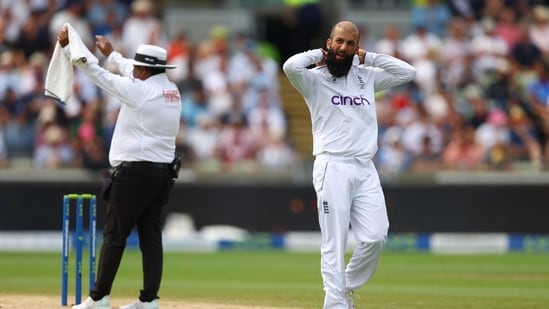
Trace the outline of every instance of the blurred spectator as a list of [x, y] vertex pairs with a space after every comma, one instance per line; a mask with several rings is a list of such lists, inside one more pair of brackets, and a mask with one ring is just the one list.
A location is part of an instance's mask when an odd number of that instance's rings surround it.
[[210, 109], [215, 115], [219, 115], [231, 107], [233, 94], [231, 90], [228, 78], [229, 62], [230, 55], [228, 46], [226, 29], [224, 26], [215, 25], [210, 30], [210, 36], [197, 44], [192, 60], [192, 73], [197, 79], [201, 81], [207, 94], [210, 103]]
[[394, 126], [387, 129], [381, 137], [381, 146], [376, 156], [376, 161], [379, 168], [379, 172], [383, 174], [387, 173], [389, 174], [403, 172], [409, 170], [412, 157], [404, 148], [401, 141], [402, 135], [402, 128]]
[[76, 129], [77, 145], [78, 149], [80, 149], [81, 163], [82, 167], [92, 170], [99, 171], [109, 167], [107, 158], [107, 154], [104, 149], [104, 144], [101, 137], [101, 133], [99, 131], [101, 128], [101, 119], [99, 119], [98, 107], [98, 103], [91, 103], [84, 106], [81, 115], [81, 120]]
[[450, 113], [452, 108], [451, 103], [447, 94], [443, 91], [443, 87], [438, 87], [431, 92], [426, 94], [423, 102], [423, 106], [427, 114], [427, 116], [433, 124], [444, 123], [447, 119]]
[[25, 21], [29, 18], [30, 12], [31, 7], [24, 1], [0, 1], [0, 30], [5, 41], [9, 43], [10, 45], [16, 42]]
[[507, 59], [503, 58], [498, 62], [494, 78], [487, 84], [486, 91], [486, 97], [492, 107], [495, 107], [503, 110], [508, 113], [509, 111], [509, 101], [511, 100], [511, 96], [517, 95], [519, 91], [518, 87], [512, 77], [512, 68], [510, 63]]
[[510, 131], [508, 125], [507, 115], [502, 109], [494, 108], [489, 113], [486, 121], [477, 128], [475, 134], [475, 139], [482, 147], [485, 161], [494, 165], [499, 166], [503, 164], [506, 157], [506, 150], [510, 142]]
[[209, 108], [214, 114], [219, 115], [230, 108], [233, 99], [233, 95], [230, 88], [227, 71], [228, 67], [228, 59], [226, 55], [221, 55], [215, 59], [218, 60], [211, 63], [217, 65], [204, 72], [201, 79], [205, 90], [209, 100]]
[[239, 95], [235, 94], [231, 104], [230, 108], [224, 111], [219, 115], [215, 115], [219, 121], [222, 126], [224, 126], [230, 123], [232, 119], [237, 119], [242, 120], [246, 127], [248, 127], [248, 117], [246, 113], [242, 108], [241, 100]]
[[418, 153], [412, 156], [411, 163], [411, 171], [418, 173], [430, 173], [435, 172], [441, 168], [441, 164], [440, 153], [433, 151], [433, 148], [431, 144], [431, 140], [429, 136], [424, 136], [421, 141], [421, 151]]
[[517, 12], [511, 8], [507, 7], [501, 11], [497, 17], [495, 29], [495, 33], [506, 42], [508, 50], [512, 50], [515, 44], [520, 40], [521, 34], [520, 24], [517, 21]]
[[472, 126], [467, 126], [462, 129], [455, 131], [451, 140], [444, 150], [442, 158], [445, 169], [462, 171], [473, 170], [479, 170], [483, 168], [483, 153], [482, 146], [479, 145], [475, 139], [475, 130]]
[[460, 83], [467, 69], [467, 59], [471, 54], [471, 44], [469, 36], [469, 28], [465, 21], [461, 18], [453, 18], [449, 24], [449, 28], [448, 35], [442, 39], [442, 43], [440, 51], [440, 61], [445, 64], [441, 68], [441, 79], [449, 90], [454, 90]]
[[17, 98], [12, 90], [8, 89], [8, 93], [6, 98], [1, 105], [7, 111], [6, 115], [9, 117], [6, 121], [4, 129], [4, 140], [8, 158], [12, 159], [25, 158], [32, 158], [34, 150], [35, 129], [35, 125], [29, 118], [27, 109], [21, 100]]
[[459, 96], [468, 85], [479, 85], [475, 78], [474, 65], [475, 58], [474, 54], [470, 53], [464, 57], [463, 66], [459, 69], [463, 69], [459, 72], [453, 72], [456, 73], [444, 80], [446, 82], [445, 86], [455, 95]]
[[428, 93], [435, 90], [438, 85], [437, 64], [440, 54], [440, 49], [442, 45], [442, 40], [435, 35], [429, 32], [427, 28], [423, 25], [418, 25], [415, 30], [406, 37], [403, 43], [402, 54], [417, 70], [415, 81], [425, 93]]
[[369, 26], [365, 24], [360, 24], [358, 25], [359, 29], [359, 47], [367, 51], [375, 51], [375, 46], [376, 42], [372, 34], [371, 34]]
[[86, 18], [89, 21], [91, 29], [93, 35], [104, 35], [113, 31], [115, 26], [122, 24], [127, 17], [128, 13], [126, 6], [118, 0], [113, 1], [111, 0], [96, 0], [92, 1], [87, 1]]
[[465, 97], [466, 103], [469, 109], [463, 111], [464, 115], [464, 119], [466, 123], [476, 129], [483, 123], [486, 121], [489, 112], [489, 108], [484, 96], [480, 87], [476, 85], [469, 85], [465, 90]]
[[486, 158], [487, 164], [487, 168], [494, 170], [500, 170], [504, 171], [509, 170], [513, 168], [513, 163], [510, 156], [509, 151], [509, 145], [499, 141], [492, 147], [487, 160]]
[[229, 169], [241, 167], [256, 159], [257, 147], [256, 141], [253, 135], [249, 130], [245, 116], [234, 113], [227, 115], [222, 123], [221, 129], [218, 142], [216, 146], [216, 155], [225, 169]]
[[424, 151], [422, 142], [425, 136], [428, 136], [430, 140], [431, 152], [438, 153], [442, 150], [443, 144], [443, 136], [441, 131], [429, 118], [427, 111], [423, 107], [419, 106], [416, 110], [417, 112], [413, 117], [409, 123], [404, 126], [401, 141], [404, 149], [414, 155], [420, 154]]
[[27, 112], [26, 107], [24, 103], [17, 95], [13, 88], [10, 87], [6, 89], [4, 94], [0, 101], [0, 106], [7, 111], [9, 116], [13, 116], [17, 114], [23, 114]]
[[279, 106], [272, 99], [270, 93], [267, 88], [263, 88], [259, 94], [259, 102], [252, 107], [247, 114], [247, 118], [249, 122], [249, 127], [251, 131], [260, 143], [269, 141], [268, 137], [274, 136], [281, 140], [286, 134], [287, 124], [285, 115]]
[[541, 61], [535, 65], [537, 78], [527, 86], [527, 92], [531, 110], [534, 114], [538, 129], [540, 133], [541, 141], [543, 146], [544, 160], [544, 164], [549, 164], [549, 88], [549, 62]]
[[196, 126], [198, 121], [198, 117], [204, 114], [213, 114], [210, 110], [210, 105], [208, 97], [206, 92], [201, 82], [199, 81], [193, 85], [191, 90], [187, 93], [182, 96], [182, 119], [185, 125], [191, 128]]
[[84, 17], [85, 2], [80, 0], [66, 0], [64, 7], [53, 15], [49, 24], [49, 28], [50, 38], [55, 39], [59, 30], [66, 23], [70, 23], [79, 35], [84, 43], [89, 49], [93, 50], [95, 41], [92, 35], [90, 24]]
[[483, 17], [493, 20], [495, 20], [499, 14], [505, 7], [507, 1], [501, 0], [483, 0], [482, 3], [482, 10], [481, 12]]
[[242, 47], [229, 59], [228, 78], [230, 82], [232, 91], [242, 96], [242, 108], [247, 112], [251, 109], [255, 108], [257, 104], [261, 99], [261, 92], [266, 90], [274, 105], [280, 105], [279, 98], [279, 65], [271, 58], [267, 57], [263, 57], [259, 54], [257, 42], [251, 39], [247, 39]]
[[263, 146], [259, 148], [257, 155], [257, 160], [260, 167], [261, 168], [268, 171], [279, 171], [286, 172], [291, 170], [296, 165], [296, 156], [294, 152], [285, 140], [283, 134], [274, 131], [263, 137], [266, 141], [264, 142]]
[[183, 32], [179, 32], [174, 35], [169, 43], [167, 50], [167, 62], [173, 64], [177, 66], [175, 69], [169, 70], [168, 75], [171, 81], [177, 84], [179, 84], [189, 76], [190, 48], [190, 42], [188, 42], [187, 35]]
[[78, 143], [78, 148], [80, 149], [81, 163], [81, 167], [93, 171], [100, 172], [109, 167], [107, 155], [104, 148], [104, 144], [101, 138], [95, 135], [94, 137], [86, 141], [82, 141]]
[[31, 55], [37, 53], [35, 52], [49, 53], [51, 48], [51, 39], [48, 27], [42, 20], [43, 12], [40, 11], [32, 10], [29, 17], [23, 24], [21, 30], [17, 39], [16, 46], [22, 50], [27, 58], [28, 60]]
[[131, 5], [131, 14], [125, 21], [123, 25], [121, 38], [122, 42], [124, 55], [130, 55], [132, 58], [138, 46], [142, 44], [151, 44], [161, 46], [167, 45], [164, 30], [159, 19], [155, 14], [156, 10], [155, 4], [149, 0], [134, 0]]
[[26, 96], [30, 93], [34, 93], [35, 96], [43, 96], [44, 88], [44, 81], [46, 69], [49, 60], [45, 53], [41, 52], [34, 52], [29, 58], [25, 66], [19, 69], [20, 86], [19, 87], [20, 91], [20, 95]]
[[536, 5], [541, 4], [545, 5], [545, 6], [549, 5], [549, 3], [545, 0], [537, 1], [539, 0], [522, 0], [518, 1], [505, 1], [505, 4], [507, 8], [509, 8], [515, 12], [517, 16], [517, 19], [527, 19], [531, 14], [532, 10]]
[[71, 138], [75, 137], [77, 135], [76, 130], [80, 123], [86, 105], [93, 105], [98, 104], [99, 97], [97, 96], [98, 90], [97, 86], [90, 81], [91, 80], [78, 69], [74, 73], [73, 86], [73, 94], [66, 103], [62, 110], [63, 114], [67, 121], [66, 125], [69, 130], [69, 134]]
[[547, 39], [549, 36], [549, 12], [546, 6], [537, 5], [532, 12], [532, 23], [530, 26], [530, 36], [533, 43], [541, 50], [545, 57], [549, 57], [549, 40]]
[[16, 52], [12, 50], [7, 50], [0, 55], [0, 99], [5, 98], [9, 89], [16, 95], [20, 94], [21, 77], [19, 73], [18, 69], [16, 65]]
[[229, 61], [228, 76], [234, 85], [231, 87], [235, 87], [240, 91], [245, 87], [246, 83], [251, 77], [257, 68], [253, 63], [255, 58], [257, 58], [257, 41], [245, 33], [238, 33], [233, 40], [231, 55]]
[[486, 18], [481, 22], [483, 32], [473, 37], [471, 44], [475, 59], [473, 64], [475, 77], [478, 82], [485, 82], [489, 75], [497, 69], [498, 61], [501, 58], [506, 56], [509, 50], [506, 42], [496, 34], [495, 22], [491, 18]]
[[[525, 78], [529, 78], [531, 76], [535, 63], [542, 60], [542, 52], [532, 41], [529, 33], [529, 29], [528, 25], [523, 23], [520, 28], [521, 31], [519, 39], [514, 46], [510, 52], [509, 56], [513, 66], [517, 68], [517, 74], [523, 75], [529, 75], [525, 77]], [[524, 77], [519, 76], [519, 80], [520, 79], [524, 78]]]
[[516, 104], [511, 104], [509, 115], [510, 135], [510, 140], [509, 153], [513, 162], [526, 162], [535, 169], [538, 170], [542, 167], [542, 148], [539, 141], [540, 139], [535, 129], [531, 120], [527, 115], [523, 108]]
[[45, 142], [44, 139], [46, 129], [51, 126], [63, 123], [64, 122], [61, 116], [62, 112], [58, 112], [58, 108], [53, 100], [48, 100], [38, 113], [38, 117], [35, 124], [36, 128], [34, 143], [35, 148]]
[[202, 113], [197, 116], [196, 122], [196, 126], [190, 127], [187, 129], [186, 136], [186, 142], [193, 152], [196, 163], [203, 167], [204, 165], [211, 164], [216, 158], [216, 149], [219, 137], [219, 125], [216, 119], [213, 115], [206, 113]]
[[43, 138], [44, 142], [37, 147], [34, 156], [34, 167], [40, 169], [51, 169], [73, 167], [74, 158], [74, 154], [73, 150], [68, 142], [66, 131], [56, 124], [52, 124], [45, 129]]
[[451, 12], [448, 6], [444, 1], [434, 0], [426, 0], [424, 5], [414, 4], [412, 8], [411, 17], [413, 27], [426, 27], [429, 32], [441, 38], [446, 35], [447, 27], [452, 16]]
[[403, 48], [403, 42], [400, 31], [397, 25], [392, 23], [390, 23], [384, 27], [383, 37], [376, 41], [374, 51], [378, 53], [387, 54], [399, 58], [401, 57], [401, 51]]

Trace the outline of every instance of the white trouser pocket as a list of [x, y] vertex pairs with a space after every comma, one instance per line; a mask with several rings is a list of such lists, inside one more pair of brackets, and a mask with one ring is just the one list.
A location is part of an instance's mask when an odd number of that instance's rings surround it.
[[316, 192], [320, 192], [322, 190], [326, 173], [328, 162], [329, 161], [323, 160], [316, 160], [314, 161], [313, 170], [313, 178], [312, 176], [313, 184], [314, 188]]

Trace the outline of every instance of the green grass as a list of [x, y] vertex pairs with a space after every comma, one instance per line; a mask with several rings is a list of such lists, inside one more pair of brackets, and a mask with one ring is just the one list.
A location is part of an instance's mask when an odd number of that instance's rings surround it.
[[[471, 255], [434, 255], [423, 253], [401, 253], [387, 252], [382, 256], [377, 273], [369, 283], [358, 291], [357, 308], [464, 308], [468, 309], [505, 308], [549, 308], [549, 255], [537, 254]], [[319, 253], [290, 253], [278, 251], [234, 251], [215, 253], [166, 253], [164, 274], [160, 295], [163, 299], [240, 304], [245, 305], [306, 308], [321, 308], [323, 297], [319, 267]], [[60, 253], [22, 253], [0, 252], [0, 297], [4, 293], [59, 295], [60, 283]], [[141, 286], [140, 252], [131, 250], [126, 252], [114, 284], [112, 293], [113, 297], [135, 297]], [[72, 288], [74, 263], [71, 263], [70, 283]], [[87, 288], [87, 273], [84, 273], [83, 286]]]

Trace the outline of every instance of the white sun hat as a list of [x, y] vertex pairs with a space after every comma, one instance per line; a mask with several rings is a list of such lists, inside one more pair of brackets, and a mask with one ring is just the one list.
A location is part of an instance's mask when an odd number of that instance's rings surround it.
[[155, 68], [159, 68], [172, 69], [177, 67], [174, 65], [170, 65], [166, 64], [167, 56], [167, 51], [163, 48], [158, 46], [146, 44], [143, 44], [138, 46], [133, 62], [133, 65], [137, 66], [141, 66]]

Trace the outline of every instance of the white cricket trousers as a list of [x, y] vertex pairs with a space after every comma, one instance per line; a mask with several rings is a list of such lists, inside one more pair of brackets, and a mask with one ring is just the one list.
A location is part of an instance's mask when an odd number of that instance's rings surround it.
[[[341, 158], [324, 155], [318, 155], [315, 160], [313, 170], [313, 184], [316, 192], [319, 222], [322, 237], [321, 252], [321, 271], [325, 295], [323, 309], [349, 309], [345, 296], [346, 291], [356, 290], [367, 282], [374, 274], [387, 236], [389, 225], [385, 201], [378, 174], [373, 162], [369, 161], [365, 163], [352, 158]], [[345, 261], [345, 252], [349, 230], [351, 230], [357, 242], [348, 265]]]

